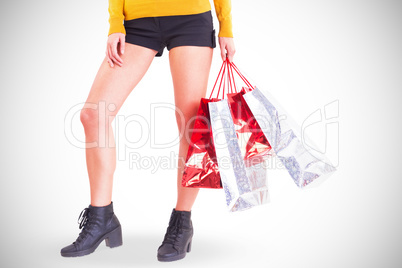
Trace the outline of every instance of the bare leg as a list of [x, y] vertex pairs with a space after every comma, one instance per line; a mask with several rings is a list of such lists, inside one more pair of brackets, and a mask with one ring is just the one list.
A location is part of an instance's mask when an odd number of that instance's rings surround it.
[[126, 44], [125, 54], [121, 56], [124, 62], [123, 67], [115, 66], [112, 68], [108, 65], [106, 57], [100, 67], [94, 81], [85, 104], [81, 111], [80, 119], [84, 127], [87, 146], [86, 147], [86, 160], [91, 192], [91, 206], [105, 206], [111, 203], [112, 197], [113, 176], [116, 166], [116, 155], [115, 142], [111, 123], [128, 96], [144, 75], [148, 69], [157, 51], [127, 43]]
[[[193, 127], [194, 120], [190, 120], [196, 115], [201, 98], [205, 97], [213, 52], [213, 48], [207, 47], [183, 46], [172, 48], [169, 54], [170, 64], [174, 87], [175, 99], [175, 104], [179, 112], [176, 112], [176, 116], [179, 132], [182, 133]], [[200, 190], [196, 188], [187, 188], [182, 186], [181, 183], [184, 164], [189, 145], [189, 140], [185, 137], [190, 135], [184, 135], [180, 141], [177, 180], [178, 193], [177, 202], [175, 209], [182, 211], [190, 211]]]

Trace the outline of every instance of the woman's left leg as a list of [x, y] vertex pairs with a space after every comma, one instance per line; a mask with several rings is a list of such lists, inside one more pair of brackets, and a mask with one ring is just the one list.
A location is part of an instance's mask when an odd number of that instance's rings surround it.
[[205, 97], [213, 52], [213, 48], [208, 47], [184, 46], [180, 46], [171, 49], [169, 55], [171, 72], [173, 80], [174, 88], [176, 111], [176, 116], [179, 132], [183, 134], [180, 140], [177, 180], [177, 201], [176, 206], [173, 210], [170, 219], [168, 228], [161, 246], [159, 247], [157, 256], [159, 261], [174, 261], [184, 258], [187, 252], [190, 253], [193, 233], [193, 228], [191, 218], [191, 210], [198, 193], [199, 189], [195, 188], [185, 188], [181, 184], [183, 170], [191, 136], [188, 131], [193, 127], [195, 118], [201, 98]]
[[208, 47], [186, 46], [181, 46], [171, 49], [169, 55], [170, 65], [174, 88], [176, 111], [176, 117], [179, 133], [184, 134], [181, 138], [179, 150], [177, 180], [177, 201], [175, 209], [181, 211], [190, 211], [196, 199], [199, 189], [195, 188], [186, 188], [181, 185], [182, 175], [191, 135], [188, 131], [193, 127], [194, 121], [199, 105], [201, 98], [205, 97], [208, 83], [208, 79], [212, 60], [213, 48]]

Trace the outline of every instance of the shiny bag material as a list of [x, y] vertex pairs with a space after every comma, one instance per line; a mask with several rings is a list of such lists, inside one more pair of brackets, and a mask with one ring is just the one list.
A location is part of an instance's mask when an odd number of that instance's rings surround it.
[[[254, 87], [246, 80], [249, 85], [248, 88], [244, 88], [242, 97], [247, 104], [265, 136], [272, 147], [273, 152], [277, 156], [288, 172], [298, 187], [302, 188], [313, 185], [317, 185], [330, 176], [336, 169], [325, 155], [311, 148], [306, 147], [302, 142], [304, 140], [310, 144], [314, 143], [306, 136], [302, 136], [299, 130], [301, 128], [285, 110], [275, 101], [268, 93], [263, 94], [258, 88]], [[244, 78], [237, 68], [233, 65], [238, 74]], [[279, 120], [279, 118], [286, 118], [286, 120]]]
[[[224, 189], [227, 208], [231, 212], [243, 210], [269, 202], [266, 167], [267, 162], [272, 152], [270, 144], [260, 130], [257, 122], [253, 117], [250, 110], [245, 102], [241, 97], [245, 92], [227, 94], [228, 99], [218, 99], [225, 71], [230, 81], [227, 67], [229, 62], [224, 62], [217, 78], [216, 85], [222, 71], [219, 88], [216, 98], [211, 98], [213, 90], [209, 99], [202, 99], [199, 108], [185, 165], [182, 183], [184, 187], [218, 188], [217, 178], [220, 178], [220, 187]], [[222, 98], [226, 97], [224, 81], [222, 93]]]
[[[255, 206], [264, 204], [269, 202], [269, 197], [267, 183], [267, 175], [264, 163], [269, 158], [270, 147], [268, 146], [264, 153], [252, 155], [250, 154], [245, 158], [242, 153], [238, 137], [236, 131], [228, 101], [224, 99], [220, 101], [208, 103], [213, 137], [219, 170], [220, 175], [225, 194], [227, 208], [229, 212], [239, 211], [251, 208]], [[252, 161], [255, 157], [259, 158], [259, 161]]]
[[213, 137], [221, 179], [225, 194], [227, 209], [231, 212], [240, 211], [251, 208], [255, 206], [265, 204], [269, 202], [269, 196], [267, 178], [267, 162], [272, 155], [272, 149], [253, 116], [250, 110], [242, 97], [245, 92], [236, 92], [236, 87], [234, 83], [233, 74], [228, 61], [223, 64], [227, 67], [222, 75], [223, 87], [223, 92], [227, 89], [227, 94], [223, 93], [222, 98], [228, 97], [216, 102], [212, 102], [208, 103]]
[[210, 116], [208, 108], [208, 103], [218, 101], [217, 99], [210, 99], [202, 98], [199, 107], [193, 129], [193, 133], [192, 133], [183, 173], [182, 180], [182, 186], [196, 188], [222, 188], [216, 157], [216, 154], [210, 126]]
[[236, 134], [239, 141], [241, 151], [243, 159], [246, 161], [246, 165], [250, 165], [264, 161], [266, 161], [267, 156], [271, 156], [272, 149], [269, 143], [245, 101], [243, 97], [245, 91], [237, 93], [227, 94], [227, 97], [234, 125], [236, 130]]

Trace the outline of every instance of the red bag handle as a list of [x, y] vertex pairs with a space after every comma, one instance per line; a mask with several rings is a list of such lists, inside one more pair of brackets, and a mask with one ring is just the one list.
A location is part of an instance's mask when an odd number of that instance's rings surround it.
[[231, 63], [228, 58], [223, 62], [215, 82], [213, 88], [209, 97], [210, 100], [212, 96], [218, 82], [219, 81], [218, 91], [217, 94], [217, 98], [219, 98], [220, 92], [222, 88], [222, 99], [224, 99], [225, 95], [225, 91], [226, 85], [228, 88], [227, 93], [236, 93], [238, 92], [235, 81], [234, 77], [233, 70], [235, 70], [235, 72], [243, 81], [246, 85], [252, 89], [254, 88], [251, 84], [246, 78], [240, 71], [238, 67], [232, 62]]
[[248, 86], [251, 88], [254, 88], [251, 84], [246, 78], [240, 71], [238, 67], [232, 62], [229, 62], [230, 65], [235, 71], [239, 76], [246, 84]]
[[223, 82], [222, 98], [224, 98], [225, 92], [225, 80], [224, 78], [228, 68], [228, 65], [226, 61], [223, 61], [223, 62], [217, 77], [210, 95], [209, 98], [210, 100], [212, 96], [218, 82], [219, 81], [220, 81], [219, 83], [217, 95], [217, 98], [219, 98], [220, 91], [222, 87], [222, 84]]

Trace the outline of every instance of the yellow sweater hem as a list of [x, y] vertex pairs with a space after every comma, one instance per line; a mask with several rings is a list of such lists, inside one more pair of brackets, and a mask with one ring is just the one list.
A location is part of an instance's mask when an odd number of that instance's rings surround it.
[[[181, 15], [189, 15], [203, 13], [211, 10], [211, 6], [209, 0], [130, 0], [109, 0], [109, 8], [108, 10], [110, 15], [109, 20], [110, 25], [108, 35], [119, 32], [125, 34], [124, 20], [129, 20], [146, 17], [172, 16]], [[218, 37], [233, 37], [231, 17], [231, 7], [230, 0], [214, 0], [216, 12], [219, 23], [219, 30]]]

